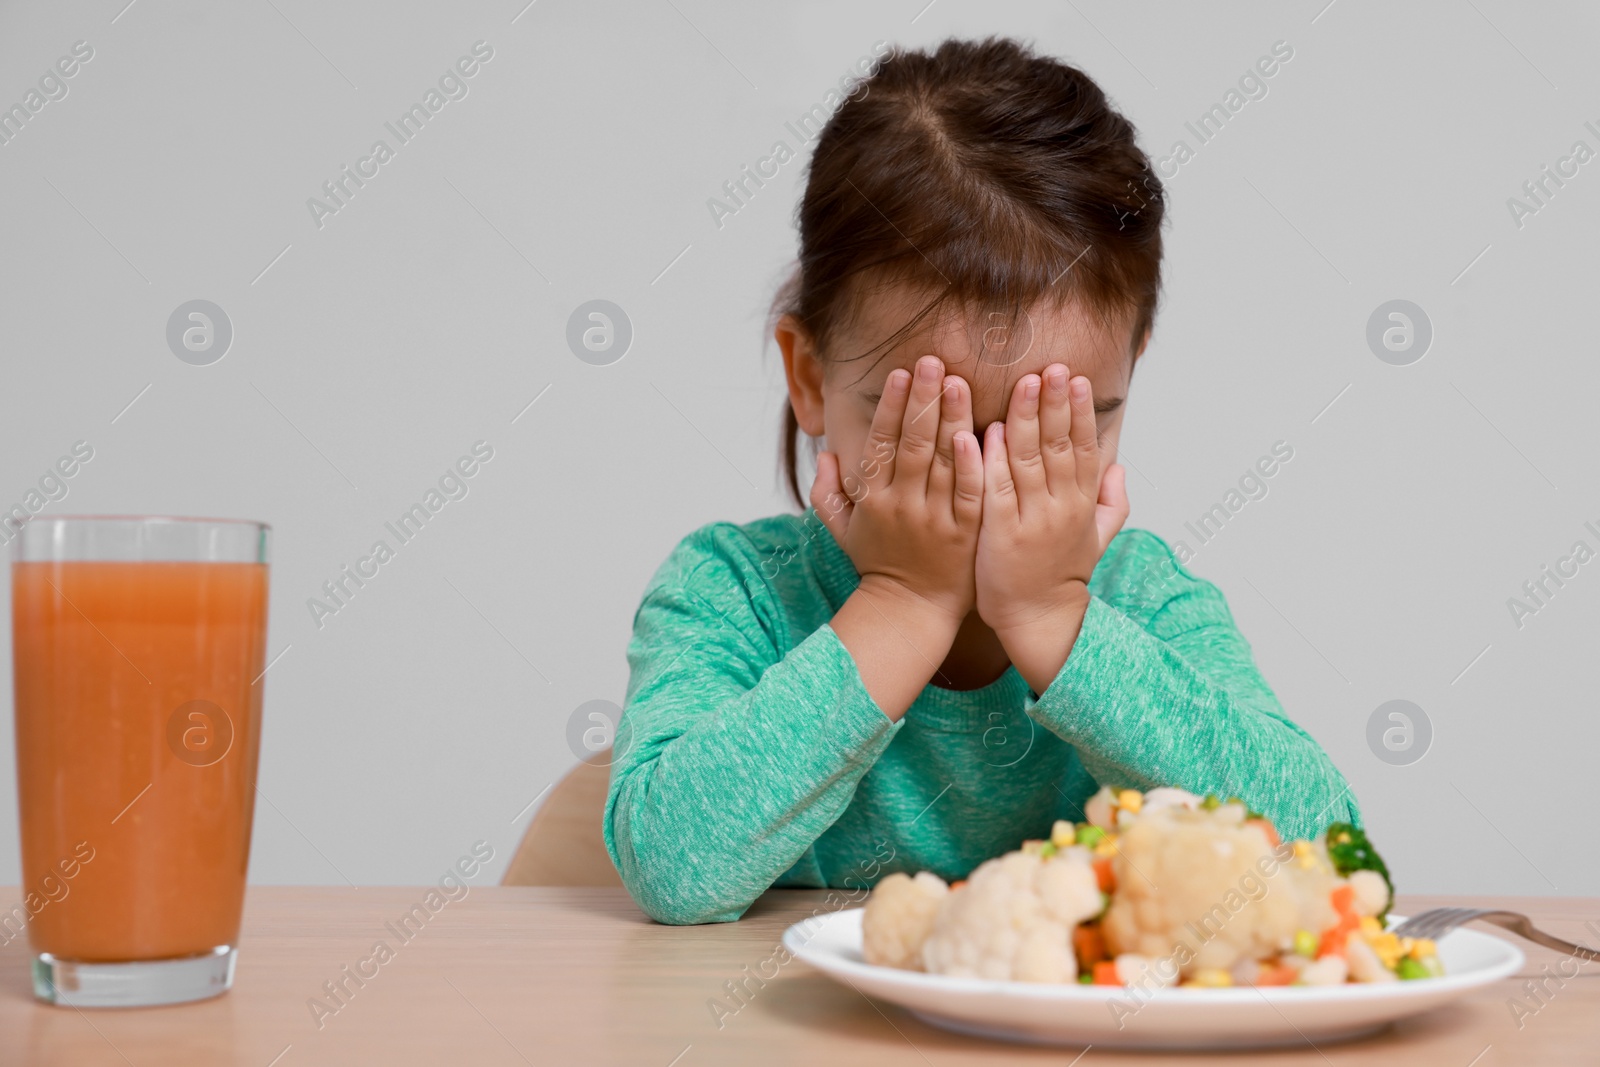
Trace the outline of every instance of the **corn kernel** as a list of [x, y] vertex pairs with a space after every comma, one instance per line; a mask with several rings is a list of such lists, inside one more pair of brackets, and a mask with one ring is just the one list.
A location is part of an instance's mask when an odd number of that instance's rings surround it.
[[1191, 980], [1193, 984], [1200, 987], [1213, 988], [1231, 987], [1234, 983], [1228, 971], [1212, 968], [1197, 970]]
[[1379, 934], [1383, 932], [1383, 925], [1373, 916], [1362, 916], [1359, 921], [1360, 928], [1364, 933], [1371, 934]]
[[1117, 796], [1117, 804], [1123, 809], [1132, 813], [1137, 813], [1141, 810], [1143, 797], [1139, 791], [1132, 789], [1123, 789]]
[[1404, 954], [1399, 943], [1399, 939], [1394, 933], [1386, 931], [1375, 935], [1368, 935], [1366, 939], [1387, 969], [1394, 970], [1400, 959]]
[[1426, 957], [1436, 955], [1436, 945], [1433, 939], [1426, 938], [1418, 938], [1413, 941], [1409, 955], [1419, 960]]
[[1093, 852], [1096, 857], [1108, 857], [1113, 856], [1117, 853], [1117, 849], [1114, 838], [1102, 838], [1094, 847]]
[[1053, 824], [1049, 840], [1058, 848], [1064, 848], [1074, 843], [1076, 835], [1074, 824], [1067, 820], [1056, 820]]
[[1303, 858], [1312, 855], [1312, 846], [1307, 840], [1295, 840], [1292, 845], [1293, 854], [1298, 858]]

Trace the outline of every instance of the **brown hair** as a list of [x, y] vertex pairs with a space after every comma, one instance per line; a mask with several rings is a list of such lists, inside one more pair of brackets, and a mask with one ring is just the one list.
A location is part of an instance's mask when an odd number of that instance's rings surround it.
[[[1010, 39], [991, 37], [982, 41], [946, 40], [932, 52], [892, 50], [855, 86], [820, 133], [796, 216], [800, 239], [799, 266], [775, 296], [770, 322], [792, 313], [810, 334], [819, 359], [871, 290], [900, 283], [934, 294], [927, 306], [878, 348], [887, 349], [941, 308], [986, 311], [1002, 307], [1012, 318], [1049, 297], [1057, 305], [1074, 298], [1107, 326], [1133, 312], [1133, 353], [1152, 324], [1159, 296], [1165, 193], [1129, 122], [1085, 73]], [[781, 465], [789, 490], [802, 509], [807, 505], [795, 472], [800, 429], [791, 405], [785, 404]]]

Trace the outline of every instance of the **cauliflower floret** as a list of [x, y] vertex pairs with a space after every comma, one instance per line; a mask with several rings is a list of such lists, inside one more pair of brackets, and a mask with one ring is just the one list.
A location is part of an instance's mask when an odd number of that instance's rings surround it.
[[1343, 957], [1331, 955], [1307, 964], [1300, 969], [1299, 982], [1308, 985], [1339, 985], [1345, 982], [1349, 975], [1349, 965]]
[[1123, 984], [1146, 990], [1174, 985], [1178, 978], [1178, 969], [1169, 965], [1165, 966], [1159, 961], [1153, 961], [1134, 953], [1124, 953], [1117, 956], [1114, 961], [1118, 977]]
[[923, 946], [923, 961], [926, 971], [962, 977], [1058, 983], [1075, 981], [1078, 969], [1071, 936], [1075, 926], [1099, 913], [1104, 903], [1085, 849], [1069, 848], [1048, 859], [1018, 850], [981, 864], [970, 876], [965, 886], [947, 897]]
[[1358, 915], [1367, 916], [1376, 916], [1386, 908], [1389, 902], [1389, 893], [1388, 886], [1381, 875], [1372, 870], [1359, 869], [1349, 872], [1348, 881], [1353, 891], [1355, 909]]
[[1312, 854], [1306, 863], [1276, 859], [1261, 827], [1240, 821], [1225, 805], [1213, 812], [1173, 806], [1149, 812], [1121, 832], [1112, 864], [1117, 888], [1103, 924], [1107, 947], [1115, 954], [1131, 952], [1153, 959], [1171, 956], [1185, 978], [1201, 970], [1229, 970], [1244, 959], [1268, 958], [1292, 947], [1296, 929], [1322, 930], [1335, 920], [1328, 893], [1340, 881], [1323, 855]]
[[928, 935], [940, 906], [949, 895], [948, 885], [934, 873], [923, 871], [912, 877], [896, 872], [885, 877], [875, 886], [865, 906], [862, 921], [864, 959], [868, 964], [920, 970], [923, 944]]
[[1190, 809], [1198, 809], [1202, 799], [1192, 792], [1176, 787], [1157, 787], [1144, 794], [1141, 812], [1147, 812], [1170, 807], [1184, 807]]
[[1352, 981], [1375, 983], [1397, 981], [1397, 975], [1384, 966], [1378, 953], [1360, 936], [1351, 936], [1345, 945], [1349, 977]]
[[1115, 815], [1116, 793], [1108, 786], [1102, 786], [1083, 806], [1085, 817], [1089, 823], [1106, 831], [1115, 830]]

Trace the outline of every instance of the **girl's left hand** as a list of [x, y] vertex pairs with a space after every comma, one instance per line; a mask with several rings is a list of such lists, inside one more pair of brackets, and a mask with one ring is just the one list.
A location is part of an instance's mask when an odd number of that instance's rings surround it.
[[1056, 363], [1045, 368], [1043, 375], [1027, 374], [1016, 383], [1004, 422], [988, 426], [983, 444], [984, 502], [975, 563], [976, 609], [1036, 693], [1042, 693], [1066, 662], [1088, 605], [1088, 582], [1097, 563], [1129, 514], [1124, 468], [1114, 463], [1103, 471], [1090, 384], [1085, 376], [1070, 378], [1066, 366]]

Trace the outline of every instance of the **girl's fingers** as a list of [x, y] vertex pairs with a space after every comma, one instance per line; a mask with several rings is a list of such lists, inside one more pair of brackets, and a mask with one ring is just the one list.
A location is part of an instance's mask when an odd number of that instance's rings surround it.
[[963, 428], [953, 435], [954, 464], [953, 511], [958, 523], [965, 528], [980, 522], [983, 514], [984, 490], [984, 458], [980, 452], [978, 439], [969, 428]]
[[1107, 470], [1101, 483], [1096, 511], [1096, 523], [1102, 555], [1124, 524], [1130, 512], [1130, 505], [1126, 494], [1125, 469], [1119, 464], [1112, 464]]
[[900, 431], [899, 451], [895, 461], [896, 479], [925, 493], [939, 426], [940, 398], [944, 375], [943, 364], [937, 357], [929, 355], [918, 359], [914, 369], [915, 375], [907, 398]]
[[1005, 447], [1009, 455], [1011, 473], [1020, 497], [1027, 498], [1049, 491], [1040, 442], [1039, 410], [1040, 406], [1041, 382], [1039, 375], [1027, 373], [1015, 384], [1005, 421]]
[[817, 459], [817, 473], [810, 491], [810, 500], [824, 526], [842, 546], [853, 504], [843, 492], [840, 484], [838, 459], [833, 452], [820, 452]]
[[1077, 487], [1085, 498], [1097, 498], [1101, 485], [1101, 460], [1091, 386], [1088, 378], [1080, 375], [1071, 380], [1069, 387], [1072, 416], [1070, 434], [1075, 456]]
[[1071, 431], [1075, 420], [1069, 397], [1069, 374], [1066, 365], [1054, 363], [1044, 369], [1039, 420], [1043, 458], [1049, 489], [1054, 496], [1076, 485], [1074, 446]]
[[959, 376], [945, 375], [943, 382], [943, 391], [941, 396], [939, 429], [929, 472], [927, 493], [930, 501], [946, 501], [950, 499], [956, 475], [955, 436], [961, 430], [971, 431], [971, 406], [966, 383]]
[[852, 486], [853, 499], [858, 499], [865, 491], [882, 490], [892, 481], [896, 467], [896, 457], [900, 445], [901, 427], [908, 400], [910, 373], [897, 368], [888, 375], [876, 408], [857, 473], [852, 480], [862, 483], [862, 491], [857, 493]]
[[982, 460], [985, 496], [981, 522], [984, 528], [1013, 528], [1020, 520], [1017, 491], [1007, 454], [1006, 425], [997, 421], [987, 426], [982, 453]]

